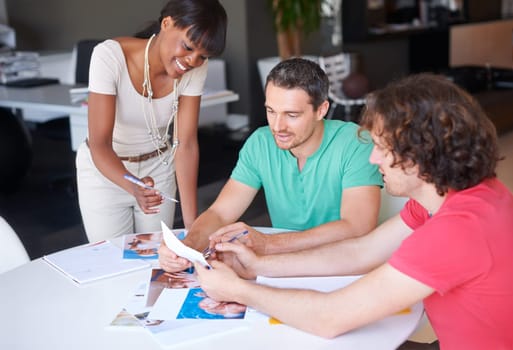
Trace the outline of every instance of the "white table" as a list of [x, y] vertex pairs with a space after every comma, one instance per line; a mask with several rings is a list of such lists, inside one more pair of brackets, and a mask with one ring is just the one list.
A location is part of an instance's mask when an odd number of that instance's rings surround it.
[[[0, 86], [0, 107], [5, 107], [19, 110], [26, 109], [36, 109], [42, 111], [62, 113], [70, 116], [71, 139], [71, 148], [76, 151], [80, 143], [84, 141], [87, 135], [87, 107], [79, 104], [71, 103], [69, 91], [73, 86], [62, 84], [55, 84], [40, 87], [22, 88], [17, 88]], [[236, 101], [239, 99], [239, 95], [229, 90], [216, 91], [202, 97], [201, 104], [201, 108]]]
[[[142, 328], [112, 328], [106, 327], [125, 304], [134, 291], [139, 281], [147, 277], [148, 271], [143, 270], [83, 285], [76, 284], [41, 259], [37, 259], [25, 265], [0, 275], [0, 311], [2, 315], [0, 323], [0, 349], [81, 349], [96, 350], [103, 349], [144, 350], [161, 349], [160, 345], [149, 332]], [[413, 332], [423, 312], [422, 304], [416, 304], [409, 313], [391, 316], [333, 339], [328, 340], [302, 332], [285, 325], [253, 325], [247, 329], [243, 329], [202, 340], [199, 333], [197, 342], [182, 344], [175, 348], [182, 349], [339, 349], [395, 349]], [[353, 277], [348, 277], [348, 281], [352, 281]]]

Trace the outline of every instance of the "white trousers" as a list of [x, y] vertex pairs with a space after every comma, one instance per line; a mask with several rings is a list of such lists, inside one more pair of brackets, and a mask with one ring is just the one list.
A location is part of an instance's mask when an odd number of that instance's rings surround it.
[[[171, 228], [174, 221], [175, 203], [170, 201], [166, 200], [159, 206], [160, 212], [155, 214], [145, 214], [138, 205], [135, 197], [103, 176], [93, 163], [90, 151], [86, 144], [82, 143], [77, 151], [76, 161], [78, 194], [80, 209], [85, 230], [89, 241], [93, 242], [108, 239], [129, 233], [142, 233], [156, 231], [161, 231], [160, 221], [165, 222], [167, 226]], [[128, 171], [137, 177], [151, 176], [155, 182], [155, 187], [173, 196], [176, 194], [176, 183], [174, 162], [164, 165], [157, 156], [142, 162], [123, 162]]]

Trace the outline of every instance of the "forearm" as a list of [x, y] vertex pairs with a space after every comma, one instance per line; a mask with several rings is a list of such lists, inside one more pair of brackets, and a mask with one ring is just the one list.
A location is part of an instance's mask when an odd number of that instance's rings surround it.
[[359, 241], [350, 239], [343, 242], [343, 245], [339, 242], [332, 243], [305, 250], [288, 253], [274, 254], [261, 256], [254, 267], [254, 274], [269, 277], [317, 276], [350, 275], [360, 274], [368, 271], [377, 265], [369, 262], [365, 262], [358, 256], [365, 253], [359, 251]]
[[185, 244], [197, 250], [201, 251], [206, 248], [209, 244], [209, 236], [214, 232], [221, 227], [225, 225], [225, 223], [220, 215], [219, 215], [213, 210], [209, 208], [198, 217], [191, 226], [188, 232], [187, 236], [184, 240], [184, 244]]
[[327, 294], [310, 290], [286, 289], [268, 287], [245, 281], [239, 289], [236, 301], [242, 304], [247, 305], [281, 321], [286, 324], [310, 333], [327, 338], [331, 338], [344, 332], [350, 330], [341, 328], [334, 319], [338, 318], [329, 302]]
[[182, 212], [183, 221], [186, 228], [189, 228], [197, 217], [198, 210], [197, 203], [197, 185], [199, 158], [199, 150], [197, 142], [190, 142], [179, 146], [175, 156], [175, 164], [177, 184], [180, 196], [180, 201]]
[[399, 272], [386, 263], [371, 272], [351, 283], [347, 286], [327, 293], [318, 292], [309, 290], [281, 289], [258, 285], [253, 285], [246, 281], [240, 281], [235, 284], [236, 300], [240, 303], [248, 305], [281, 321], [296, 328], [327, 338], [332, 338], [351, 330], [378, 320], [412, 305], [433, 293], [433, 289], [410, 277]]
[[253, 269], [256, 274], [270, 277], [283, 276], [302, 276], [353, 275], [366, 273], [387, 261], [395, 250], [399, 247], [403, 239], [413, 231], [402, 220], [398, 214], [368, 234], [360, 237], [335, 242], [309, 249], [290, 253], [261, 256]]
[[302, 231], [276, 234], [268, 236], [265, 249], [265, 254], [273, 254], [291, 252], [307, 249], [334, 242], [360, 236], [369, 232], [375, 227], [375, 223], [362, 223], [358, 225], [354, 225], [348, 221], [343, 219], [321, 225], [308, 230]]
[[128, 172], [122, 162], [110, 146], [90, 145], [91, 156], [96, 167], [102, 174], [104, 176], [117, 185], [132, 195], [134, 194], [134, 185], [122, 177]]

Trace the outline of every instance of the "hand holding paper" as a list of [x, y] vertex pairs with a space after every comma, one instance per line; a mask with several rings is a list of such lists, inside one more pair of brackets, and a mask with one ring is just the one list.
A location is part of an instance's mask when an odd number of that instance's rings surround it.
[[188, 260], [192, 262], [197, 262], [206, 267], [211, 267], [208, 263], [201, 252], [195, 250], [183, 244], [173, 233], [167, 226], [164, 222], [161, 222], [164, 240], [168, 248], [172, 250], [175, 254]]

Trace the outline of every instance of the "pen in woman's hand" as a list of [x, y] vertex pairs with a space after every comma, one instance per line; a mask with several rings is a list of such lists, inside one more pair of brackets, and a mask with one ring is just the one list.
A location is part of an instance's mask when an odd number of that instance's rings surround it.
[[[227, 242], [231, 243], [248, 234], [249, 233], [248, 229], [237, 234], [230, 238]], [[203, 252], [203, 256], [207, 259], [215, 252], [215, 248], [213, 248], [207, 247]]]
[[155, 190], [164, 198], [177, 203], [180, 202], [168, 194], [148, 185], [143, 182], [139, 179], [129, 174], [125, 174], [124, 177], [127, 180], [143, 188], [151, 190]]

